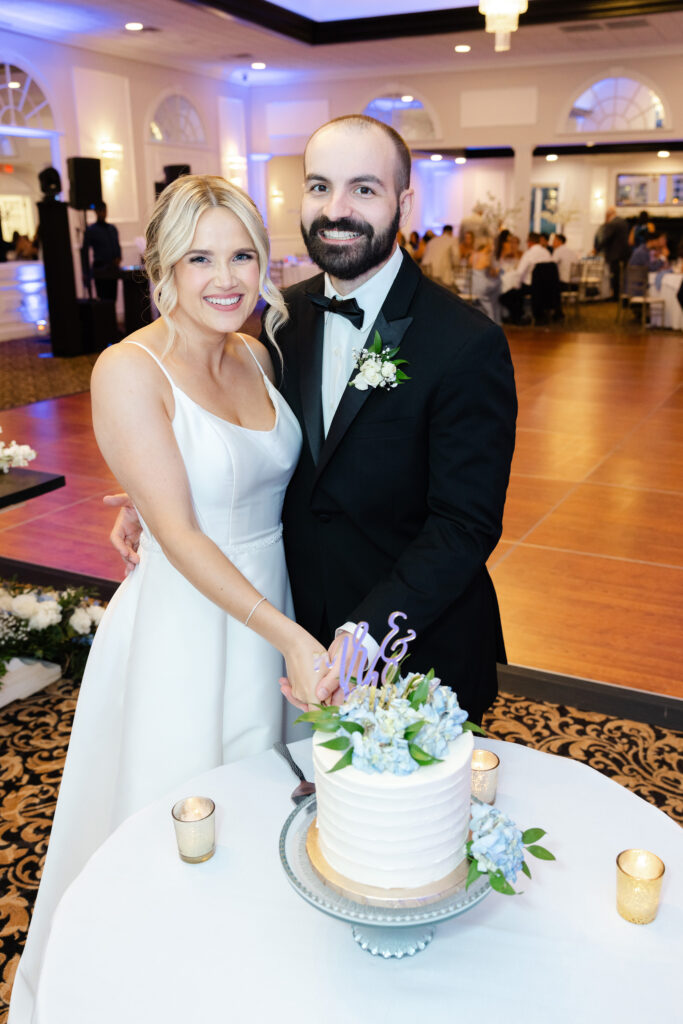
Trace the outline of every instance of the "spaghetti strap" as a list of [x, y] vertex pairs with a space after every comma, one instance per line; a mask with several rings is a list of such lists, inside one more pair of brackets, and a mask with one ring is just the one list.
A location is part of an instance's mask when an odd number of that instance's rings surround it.
[[138, 342], [132, 341], [128, 341], [124, 343], [132, 345], [140, 348], [148, 354], [157, 364], [162, 372], [168, 380], [172, 388], [176, 389], [176, 386], [172, 378], [167, 370], [163, 365], [161, 361], [150, 349]]
[[238, 332], [238, 335], [244, 344], [252, 358], [261, 372], [262, 376], [268, 380], [267, 375], [263, 367], [260, 362], [243, 335]]

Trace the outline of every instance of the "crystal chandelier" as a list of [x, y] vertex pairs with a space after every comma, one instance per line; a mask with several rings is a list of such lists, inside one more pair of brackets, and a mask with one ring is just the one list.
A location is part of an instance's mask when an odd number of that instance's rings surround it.
[[528, 10], [527, 0], [482, 0], [479, 4], [479, 12], [485, 16], [486, 20], [485, 30], [489, 33], [495, 33], [495, 51], [500, 52], [510, 50], [510, 34], [518, 29], [518, 16]]

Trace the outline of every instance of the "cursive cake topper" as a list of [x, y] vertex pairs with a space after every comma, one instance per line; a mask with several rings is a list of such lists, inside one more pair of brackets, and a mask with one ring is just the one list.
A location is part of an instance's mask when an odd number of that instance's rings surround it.
[[[338, 658], [340, 671], [339, 681], [344, 694], [348, 697], [354, 683], [358, 686], [376, 686], [390, 682], [398, 672], [400, 663], [406, 656], [408, 645], [416, 636], [415, 630], [408, 629], [405, 636], [399, 637], [401, 625], [397, 623], [397, 619], [407, 619], [407, 614], [396, 610], [388, 618], [389, 631], [382, 641], [376, 654], [370, 662], [364, 642], [368, 634], [368, 622], [359, 622], [353, 633], [344, 637]], [[323, 661], [329, 670], [338, 662], [336, 657], [332, 662]], [[380, 662], [383, 666], [378, 669]]]

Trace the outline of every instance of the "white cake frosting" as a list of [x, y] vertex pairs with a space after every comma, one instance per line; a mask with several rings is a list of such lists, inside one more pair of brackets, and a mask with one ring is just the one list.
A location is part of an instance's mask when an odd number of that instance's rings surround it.
[[422, 767], [408, 775], [396, 775], [389, 772], [365, 772], [349, 766], [328, 775], [329, 770], [340, 758], [339, 752], [320, 747], [330, 736], [321, 732], [315, 733], [313, 749], [317, 805], [318, 838], [320, 849], [330, 866], [345, 877], [361, 884], [384, 889], [411, 889], [433, 884], [451, 873], [464, 858], [470, 815], [470, 788], [473, 735], [467, 730], [450, 743], [448, 756], [439, 763]]

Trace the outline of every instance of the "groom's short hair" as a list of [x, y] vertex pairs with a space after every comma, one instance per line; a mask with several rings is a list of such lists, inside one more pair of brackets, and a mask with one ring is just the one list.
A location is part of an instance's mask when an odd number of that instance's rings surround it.
[[371, 127], [377, 128], [389, 138], [395, 150], [396, 158], [395, 182], [398, 195], [410, 187], [411, 167], [411, 154], [405, 142], [398, 132], [390, 126], [381, 121], [363, 114], [351, 114], [341, 116], [328, 121], [313, 133], [308, 142], [321, 130], [330, 126], [344, 124], [366, 130]]

